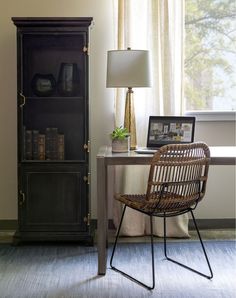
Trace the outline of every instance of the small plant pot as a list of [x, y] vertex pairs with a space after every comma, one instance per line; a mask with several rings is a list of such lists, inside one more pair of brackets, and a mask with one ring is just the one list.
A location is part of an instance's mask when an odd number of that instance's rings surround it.
[[130, 136], [129, 136], [124, 139], [120, 140], [121, 139], [116, 139], [112, 140], [112, 152], [118, 153], [122, 153], [127, 152], [130, 150]]

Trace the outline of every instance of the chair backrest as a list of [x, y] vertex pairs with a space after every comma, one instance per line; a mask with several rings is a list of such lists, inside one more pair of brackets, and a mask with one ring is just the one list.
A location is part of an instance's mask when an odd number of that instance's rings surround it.
[[151, 203], [153, 207], [153, 212], [181, 212], [197, 204], [204, 197], [206, 189], [206, 184], [208, 176], [208, 172], [210, 159], [210, 152], [208, 147], [205, 143], [199, 142], [187, 144], [172, 144], [161, 147], [154, 156], [151, 163], [148, 182], [146, 199], [149, 201], [149, 208]]

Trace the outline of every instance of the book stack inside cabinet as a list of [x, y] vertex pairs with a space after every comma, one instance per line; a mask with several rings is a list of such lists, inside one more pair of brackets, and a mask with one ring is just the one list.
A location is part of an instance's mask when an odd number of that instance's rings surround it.
[[44, 133], [42, 133], [38, 130], [29, 130], [24, 127], [24, 159], [29, 160], [65, 160], [65, 147], [64, 134], [59, 133], [58, 128], [54, 127], [47, 127]]

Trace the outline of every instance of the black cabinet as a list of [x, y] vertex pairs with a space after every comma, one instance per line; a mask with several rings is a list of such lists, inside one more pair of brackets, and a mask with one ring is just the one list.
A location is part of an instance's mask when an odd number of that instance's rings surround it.
[[93, 18], [11, 18], [17, 28], [17, 76], [18, 156], [18, 229], [14, 237], [15, 241], [82, 241], [91, 244], [93, 240], [90, 224], [89, 167], [89, 148], [88, 107], [89, 103], [88, 90], [88, 50], [89, 28]]

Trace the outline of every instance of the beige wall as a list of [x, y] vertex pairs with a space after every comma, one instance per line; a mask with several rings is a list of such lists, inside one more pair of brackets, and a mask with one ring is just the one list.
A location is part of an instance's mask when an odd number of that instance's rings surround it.
[[[94, 25], [91, 30], [90, 41], [90, 119], [91, 157], [91, 167], [92, 179], [91, 187], [92, 217], [96, 219], [96, 154], [100, 145], [109, 143], [108, 134], [113, 126], [113, 90], [105, 88], [106, 64], [106, 51], [114, 48], [112, 25], [113, 20], [112, 11], [112, 0], [106, 0], [10, 0], [6, 1], [2, 0], [0, 4], [0, 86], [1, 94], [0, 127], [0, 220], [9, 219], [17, 219], [17, 204], [16, 191], [17, 185], [16, 162], [16, 46], [15, 27], [11, 20], [12, 16], [18, 17], [49, 16], [67, 17], [72, 16], [88, 16], [94, 18]], [[226, 218], [235, 217], [235, 167], [218, 166], [211, 168], [207, 198], [198, 212], [198, 218]], [[196, 129], [196, 139], [205, 141], [211, 145], [218, 145], [222, 143], [226, 145], [235, 144], [235, 123], [231, 122], [198, 122]], [[219, 183], [223, 180], [223, 186]]]

